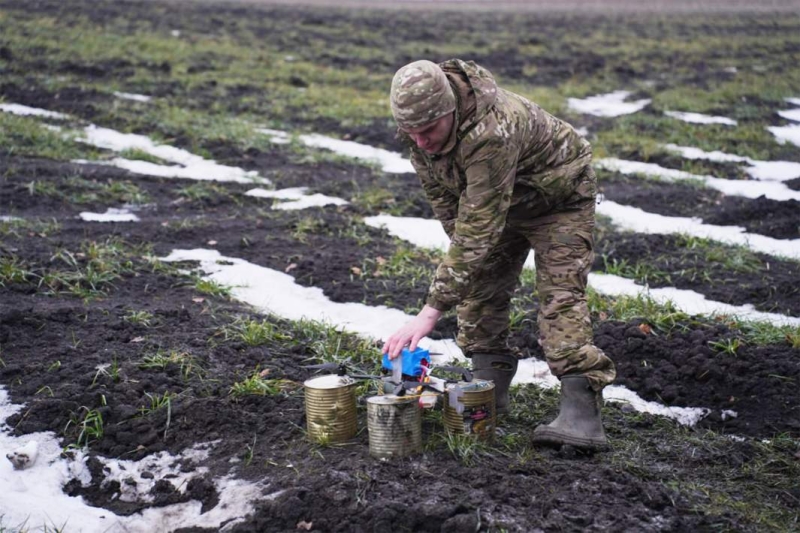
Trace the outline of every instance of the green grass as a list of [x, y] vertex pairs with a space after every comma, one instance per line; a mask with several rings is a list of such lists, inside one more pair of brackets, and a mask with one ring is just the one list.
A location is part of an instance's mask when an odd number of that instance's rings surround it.
[[101, 413], [96, 409], [90, 409], [85, 406], [81, 408], [79, 413], [74, 413], [64, 430], [65, 434], [71, 427], [75, 427], [77, 431], [77, 437], [73, 447], [79, 448], [83, 448], [103, 438], [104, 432], [104, 422]]
[[130, 309], [122, 317], [125, 322], [147, 328], [154, 324], [155, 317], [152, 313], [142, 310], [138, 311]]
[[74, 134], [67, 132], [55, 131], [46, 127], [40, 120], [35, 117], [13, 115], [9, 113], [0, 112], [0, 155], [7, 156], [33, 156], [65, 161], [76, 159], [97, 159], [101, 152], [88, 146], [74, 141]]
[[268, 379], [269, 370], [259, 370], [257, 367], [253, 374], [247, 378], [237, 382], [232, 385], [229, 392], [230, 396], [236, 399], [245, 396], [275, 396], [284, 393], [293, 388], [296, 388], [297, 384], [289, 380], [281, 379]]
[[189, 379], [192, 375], [196, 375], [202, 378], [205, 372], [195, 357], [189, 352], [173, 349], [169, 350], [159, 349], [156, 352], [144, 355], [138, 364], [139, 368], [146, 370], [158, 370], [163, 371], [170, 367], [174, 367], [178, 368], [181, 376], [185, 379]]
[[282, 329], [280, 325], [272, 322], [267, 319], [258, 320], [249, 318], [240, 318], [232, 323], [223, 327], [219, 333], [226, 342], [231, 340], [241, 342], [249, 346], [259, 346], [271, 343], [281, 342], [291, 340], [291, 334]]
[[33, 276], [33, 272], [29, 271], [25, 263], [16, 256], [6, 256], [4, 257], [0, 257], [0, 286], [4, 286], [13, 283], [25, 283]]
[[0, 221], [0, 236], [7, 238], [11, 238], [20, 239], [24, 237], [35, 237], [46, 238], [61, 231], [62, 225], [55, 219], [15, 219], [17, 220]]
[[57, 249], [51, 261], [57, 265], [64, 265], [66, 269], [52, 268], [42, 269], [41, 273], [36, 273], [39, 277], [39, 286], [45, 288], [47, 293], [55, 295], [68, 294], [88, 299], [106, 295], [116, 281], [123, 276], [134, 273], [134, 260], [140, 257], [142, 250], [136, 247], [131, 247], [119, 239], [113, 237], [100, 242], [96, 241], [84, 241], [79, 252], [74, 253], [66, 249]]
[[223, 285], [213, 280], [201, 278], [197, 277], [194, 282], [194, 288], [199, 292], [213, 297], [227, 299], [231, 298], [231, 287]]
[[236, 198], [223, 186], [212, 183], [201, 182], [188, 185], [177, 189], [177, 192], [180, 197], [193, 202], [201, 202], [217, 198], [230, 199]]
[[143, 150], [136, 148], [131, 148], [120, 151], [119, 157], [130, 160], [135, 160], [153, 163], [155, 164], [162, 165], [168, 164], [168, 162], [153, 155]]

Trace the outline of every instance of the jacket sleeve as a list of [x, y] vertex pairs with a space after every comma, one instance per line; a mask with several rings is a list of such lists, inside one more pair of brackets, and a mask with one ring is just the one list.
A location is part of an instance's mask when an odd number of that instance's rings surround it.
[[466, 177], [466, 187], [458, 202], [458, 210], [453, 237], [446, 257], [438, 267], [428, 293], [427, 304], [441, 311], [447, 311], [461, 301], [468, 291], [471, 280], [483, 264], [492, 248], [496, 245], [503, 231], [513, 192], [519, 151], [514, 144], [501, 136], [491, 136], [477, 144], [467, 143], [464, 147], [463, 159]]
[[431, 206], [435, 216], [440, 222], [449, 238], [452, 240], [455, 229], [456, 220], [458, 212], [458, 197], [431, 177], [430, 172], [424, 158], [412, 150], [411, 157], [412, 166], [414, 167], [422, 187]]

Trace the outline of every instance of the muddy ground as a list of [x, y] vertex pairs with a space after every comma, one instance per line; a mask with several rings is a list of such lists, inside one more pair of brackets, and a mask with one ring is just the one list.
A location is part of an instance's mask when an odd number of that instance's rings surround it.
[[[770, 528], [723, 499], [739, 502], [757, 496], [796, 522], [800, 492], [783, 478], [795, 467], [796, 440], [800, 437], [800, 353], [788, 340], [764, 345], [742, 340], [730, 354], [722, 350], [743, 335], [732, 323], [683, 317], [669, 328], [644, 327], [641, 319], [618, 321], [604, 310], [595, 314], [595, 341], [617, 362], [618, 383], [664, 405], [709, 408], [711, 414], [693, 429], [610, 402], [604, 410], [612, 450], [592, 455], [529, 447], [533, 427], [557, 412], [557, 394], [527, 385], [514, 391], [513, 407], [496, 442], [469, 455], [449, 450], [437, 412], [425, 415], [425, 453], [411, 459], [383, 463], [369, 457], [366, 428], [347, 446], [322, 446], [306, 440], [302, 394], [296, 386], [311, 375], [303, 366], [324, 359], [322, 346], [349, 347], [367, 371], [379, 352], [335, 333], [267, 318], [276, 334], [253, 346], [232, 334], [244, 320], [265, 320], [248, 307], [197, 288], [195, 279], [154, 260], [177, 248], [208, 248], [292, 275], [299, 284], [321, 288], [330, 299], [411, 310], [421, 306], [435, 259], [360, 223], [361, 215], [432, 216], [413, 175], [388, 175], [347, 162], [307, 161], [283, 147], [242, 148], [231, 142], [211, 142], [199, 147], [222, 163], [256, 170], [279, 187], [303, 186], [352, 201], [352, 205], [291, 212], [272, 209], [272, 202], [243, 196], [249, 185], [204, 184], [139, 176], [111, 168], [21, 155], [0, 146], [0, 214], [24, 218], [27, 223], [1, 223], [0, 260], [22, 266], [23, 275], [0, 286], [0, 382], [24, 409], [6, 421], [17, 435], [53, 430], [65, 445], [80, 443], [79, 421], [91, 409], [103, 414], [104, 432], [87, 442], [93, 479], [87, 487], [72, 481], [64, 490], [121, 515], [193, 499], [209, 510], [220, 502], [211, 477], [229, 474], [263, 484], [264, 494], [278, 494], [230, 531], [292, 531], [305, 522], [315, 531], [678, 531], [749, 531]], [[127, 17], [160, 27], [199, 31], [247, 27], [258, 38], [296, 52], [312, 36], [326, 43], [308, 58], [333, 65], [389, 69], [415, 57], [396, 40], [422, 39], [430, 46], [444, 43], [448, 34], [428, 29], [403, 11], [388, 20], [373, 13], [275, 8], [184, 6], [129, 2], [73, 3], [27, 2], [25, 10], [97, 25]], [[716, 300], [799, 317], [796, 263], [757, 255], [733, 270], [681, 245], [675, 238], [618, 233], [604, 228], [598, 235], [597, 271], [614, 259], [648, 263], [650, 285], [690, 288]], [[136, 64], [121, 57], [98, 63], [15, 60], [15, 45], [0, 40], [4, 57], [16, 81], [0, 84], [0, 93], [8, 101], [58, 111], [120, 129], [130, 126], [130, 117], [115, 115], [110, 95], [78, 84], [53, 90], [35, 76], [20, 82], [20, 72], [114, 80], [127, 79], [140, 68], [152, 72], [152, 85], [139, 87], [142, 93], [172, 98], [189, 108], [216, 104], [236, 114], [251, 89], [182, 84], [168, 63]], [[797, 238], [797, 203], [734, 199], [678, 184], [642, 183], [608, 173], [601, 183], [606, 198], [672, 216], [699, 216], [710, 224], [733, 224], [777, 238]], [[164, 450], [177, 454], [199, 442], [213, 442], [208, 472], [180, 492], [167, 477], [155, 484], [152, 503], [125, 503], [118, 483], [105, 483], [101, 457], [139, 459]], [[481, 38], [494, 23], [520, 31], [528, 21], [503, 14], [471, 22], [475, 37], [465, 51], [506, 77], [523, 82], [535, 79], [523, 71], [525, 52], [513, 46], [490, 46]], [[556, 84], [576, 74], [605, 74], [620, 82], [641, 74], [594, 54], [573, 54], [567, 49], [536, 57], [536, 83]], [[335, 119], [298, 117], [289, 121], [293, 127], [340, 134], [375, 145], [401, 149], [385, 120], [350, 127]], [[375, 23], [375, 38], [386, 44], [378, 56], [353, 56], [326, 30], [340, 23]], [[93, 242], [112, 250], [103, 258], [115, 276], [76, 295], [46, 275], [89, 271]], [[511, 331], [511, 342], [523, 356], [542, 357], [536, 338], [536, 295], [529, 287], [515, 294], [526, 314]], [[257, 370], [294, 383], [273, 395], [235, 397], [230, 389]], [[131, 202], [140, 203], [138, 224], [85, 223], [76, 217], [82, 210], [99, 212]], [[546, 45], [548, 32], [587, 31], [579, 18], [563, 17], [557, 25], [540, 27], [527, 45]], [[381, 272], [379, 259], [397, 256], [408, 251], [412, 268]], [[437, 29], [463, 32], [464, 18], [436, 19]], [[169, 131], [170, 142], [188, 149], [193, 142], [190, 132]], [[453, 316], [444, 319], [435, 335], [449, 338], [456, 332]], [[169, 393], [170, 409], [150, 409], [153, 399]], [[733, 34], [760, 30], [739, 22], [725, 28]], [[298, 22], [307, 32], [277, 32], [280, 25]], [[653, 26], [636, 19], [629, 31], [654, 32]], [[196, 68], [213, 67], [225, 58], [199, 58]], [[596, 23], [609, 29], [616, 21], [600, 16]], [[151, 364], [154, 355], [173, 357], [159, 366]], [[704, 73], [700, 64], [689, 62], [682, 69]], [[162, 133], [136, 122], [138, 133]], [[4, 1], [3, 8], [20, 9], [19, 3]], [[789, 147], [775, 149], [800, 159]]]

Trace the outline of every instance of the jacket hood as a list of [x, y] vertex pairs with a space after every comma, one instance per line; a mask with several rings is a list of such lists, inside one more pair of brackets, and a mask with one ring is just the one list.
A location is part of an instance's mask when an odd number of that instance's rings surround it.
[[459, 105], [459, 128], [461, 135], [470, 129], [487, 115], [496, 102], [498, 87], [491, 72], [471, 61], [463, 61], [459, 59], [451, 59], [439, 65], [448, 77], [456, 90], [456, 94]]

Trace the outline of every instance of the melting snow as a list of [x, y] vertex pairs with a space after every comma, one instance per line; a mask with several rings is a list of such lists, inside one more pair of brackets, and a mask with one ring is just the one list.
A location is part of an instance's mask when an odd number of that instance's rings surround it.
[[783, 144], [788, 141], [800, 147], [800, 125], [788, 125], [790, 126], [776, 127], [769, 127], [767, 128], [776, 138], [779, 143]]
[[585, 99], [568, 98], [568, 109], [582, 113], [605, 117], [614, 117], [634, 113], [639, 111], [651, 103], [651, 99], [644, 99], [631, 102], [624, 102], [630, 96], [630, 92], [621, 90], [607, 94], [592, 96]]
[[49, 118], [64, 119], [69, 119], [68, 115], [43, 109], [30, 107], [18, 104], [0, 104], [0, 111], [2, 111], [17, 115], [28, 116], [40, 116]]
[[[211, 279], [223, 285], [231, 286], [234, 297], [263, 311], [290, 320], [307, 319], [329, 323], [357, 334], [382, 339], [387, 338], [412, 318], [401, 311], [383, 306], [373, 307], [358, 303], [338, 303], [330, 301], [319, 288], [301, 286], [288, 274], [253, 264], [241, 259], [221, 256], [217, 250], [196, 249], [192, 250], [175, 250], [163, 260], [168, 262], [185, 261], [199, 261], [201, 270]], [[436, 341], [426, 338], [419, 345], [443, 354], [446, 360], [462, 357], [453, 341]], [[434, 362], [441, 362], [434, 357]]]
[[329, 205], [345, 205], [349, 203], [341, 198], [325, 196], [319, 193], [308, 195], [306, 187], [300, 187], [275, 190], [267, 190], [260, 188], [253, 189], [246, 192], [244, 195], [261, 198], [272, 198], [284, 201], [272, 206], [276, 209], [285, 210], [298, 210], [313, 207]]
[[119, 98], [126, 99], [139, 102], [147, 102], [151, 101], [152, 97], [145, 95], [131, 93], [121, 92], [114, 92], [113, 95]]
[[[317, 134], [304, 134], [297, 137], [304, 144], [311, 147], [323, 148], [338, 154], [370, 162], [377, 162], [385, 173], [413, 173], [414, 170], [409, 160], [403, 158], [402, 154], [350, 141], [341, 140]], [[289, 135], [285, 132], [276, 130], [262, 129], [260, 131], [270, 136], [272, 142], [284, 144], [290, 141]]]
[[718, 162], [730, 162], [745, 163], [749, 165], [746, 170], [750, 176], [758, 180], [771, 181], [786, 181], [800, 177], [800, 163], [787, 161], [762, 161], [718, 151], [706, 152], [697, 148], [680, 146], [668, 143], [665, 148], [678, 153], [688, 159], [701, 159]]
[[598, 292], [610, 296], [633, 296], [646, 295], [658, 303], [665, 304], [670, 302], [678, 309], [690, 315], [717, 315], [732, 316], [744, 320], [760, 322], [766, 322], [779, 326], [800, 326], [800, 318], [773, 313], [768, 313], [755, 310], [753, 306], [749, 304], [737, 306], [706, 299], [705, 296], [694, 291], [670, 287], [658, 288], [650, 288], [636, 284], [633, 280], [614, 275], [598, 273], [589, 273], [589, 285]]
[[[253, 264], [240, 259], [221, 256], [217, 250], [175, 250], [163, 261], [199, 261], [201, 270], [212, 280], [231, 287], [234, 298], [249, 304], [264, 312], [291, 320], [307, 319], [326, 322], [364, 336], [383, 340], [412, 318], [401, 311], [383, 306], [372, 307], [357, 303], [336, 303], [329, 300], [320, 288], [299, 286], [290, 275]], [[646, 401], [630, 390], [616, 386], [607, 388], [603, 395], [609, 400], [629, 402], [636, 410], [664, 415], [686, 424], [693, 424], [708, 413], [707, 409], [669, 407]], [[559, 383], [550, 373], [546, 362], [530, 358], [521, 361], [513, 383], [531, 383], [550, 388]], [[452, 340], [434, 341], [424, 338], [419, 345], [439, 354], [432, 357], [434, 364], [463, 361], [464, 355]]]
[[[212, 160], [208, 160], [179, 148], [155, 143], [146, 136], [119, 132], [111, 129], [91, 125], [84, 129], [84, 136], [81, 141], [101, 148], [116, 151], [131, 149], [138, 149], [160, 159], [180, 166], [159, 165], [145, 161], [135, 161], [119, 158], [103, 163], [119, 167], [137, 173], [156, 176], [245, 183], [252, 183], [265, 180], [259, 177], [257, 172], [219, 164]], [[80, 160], [75, 163], [97, 163], [97, 162]]]
[[[768, 127], [767, 129], [776, 136], [779, 143], [784, 143], [788, 141], [796, 145], [800, 146], [800, 125], [792, 125], [777, 127]], [[791, 109], [789, 110], [778, 111], [778, 114], [785, 119], [793, 121], [800, 121], [800, 109]], [[789, 103], [796, 106], [800, 106], [800, 98], [786, 98], [785, 100]]]
[[716, 124], [729, 125], [733, 126], [737, 125], [737, 121], [729, 118], [718, 116], [712, 116], [698, 113], [673, 111], [664, 111], [664, 114], [670, 117], [690, 123], [703, 124]]
[[610, 158], [603, 158], [594, 161], [595, 167], [630, 175], [643, 174], [670, 181], [693, 180], [701, 181], [707, 186], [732, 196], [740, 196], [748, 198], [757, 198], [761, 196], [778, 201], [793, 200], [800, 200], [800, 191], [794, 191], [782, 183], [747, 180], [730, 180], [704, 175], [696, 175], [684, 171], [662, 167], [656, 164]]
[[789, 257], [795, 259], [800, 259], [800, 239], [786, 240], [777, 239], [747, 232], [744, 228], [736, 226], [720, 226], [704, 224], [700, 218], [678, 217], [672, 217], [646, 212], [638, 208], [619, 204], [611, 201], [603, 200], [597, 205], [597, 213], [610, 217], [614, 224], [624, 229], [640, 233], [661, 234], [687, 234], [698, 237], [707, 238], [730, 244], [744, 246], [754, 251], [772, 255]]
[[[110, 532], [149, 533], [156, 531], [170, 531], [183, 527], [216, 528], [232, 520], [239, 520], [253, 512], [252, 502], [269, 498], [263, 494], [264, 486], [226, 477], [215, 479], [214, 483], [221, 499], [213, 509], [201, 514], [201, 502], [194, 500], [185, 503], [148, 509], [130, 516], [118, 516], [108, 510], [87, 505], [81, 497], [71, 497], [63, 492], [63, 486], [72, 479], [79, 479], [85, 486], [91, 479], [83, 453], [78, 451], [71, 460], [62, 457], [63, 450], [53, 432], [27, 434], [20, 437], [14, 437], [4, 420], [24, 407], [10, 403], [6, 390], [0, 385], [0, 450], [2, 455], [22, 447], [38, 449], [38, 457], [35, 463], [23, 470], [15, 470], [9, 460], [0, 460], [0, 525], [11, 529], [38, 530], [62, 528], [66, 531], [79, 531], [83, 533], [106, 533]], [[120, 481], [123, 501], [148, 501], [153, 498], [147, 493], [154, 483], [160, 479], [167, 478], [183, 493], [187, 479], [207, 472], [203, 467], [189, 473], [183, 472], [178, 462], [182, 460], [197, 462], [208, 455], [207, 447], [215, 443], [198, 444], [177, 457], [161, 452], [137, 462], [99, 458], [105, 465], [106, 483], [115, 480]], [[141, 474], [146, 471], [155, 474], [153, 479], [142, 478]], [[135, 488], [124, 482], [130, 478], [138, 483]]]
[[[670, 288], [653, 289], [636, 284], [633, 280], [612, 275], [596, 273], [589, 273], [589, 285], [598, 292], [611, 296], [622, 295], [635, 296], [644, 294], [661, 303], [672, 301], [677, 308], [689, 314], [720, 314], [736, 316], [744, 319], [770, 322], [777, 325], [800, 325], [800, 319], [783, 315], [756, 311], [751, 305], [736, 306], [708, 300], [702, 295], [693, 291]], [[437, 220], [408, 217], [395, 217], [388, 215], [365, 218], [365, 223], [374, 227], [384, 227], [392, 234], [417, 246], [426, 248], [445, 249], [450, 242]], [[534, 268], [533, 251], [525, 264], [526, 268]], [[641, 220], [643, 216], [634, 213], [637, 220]], [[665, 227], [671, 227], [672, 222], [664, 222]], [[601, 202], [598, 208], [612, 202]], [[670, 217], [662, 217], [670, 221]]]
[[108, 208], [104, 214], [88, 212], [81, 212], [79, 216], [85, 221], [96, 222], [139, 222], [139, 217], [129, 211], [128, 209]]

